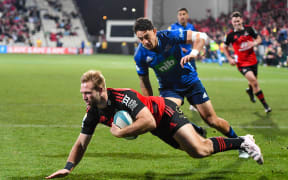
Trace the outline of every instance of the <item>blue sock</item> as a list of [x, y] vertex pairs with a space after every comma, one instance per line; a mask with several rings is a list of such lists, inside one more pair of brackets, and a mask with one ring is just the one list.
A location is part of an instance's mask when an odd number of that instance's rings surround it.
[[204, 130], [206, 129], [201, 128], [203, 127], [198, 126], [191, 122], [189, 123], [192, 124], [192, 125], [198, 134], [205, 138], [206, 138], [206, 133], [208, 133]]
[[229, 132], [226, 134], [224, 135], [230, 138], [237, 138], [238, 137], [236, 133], [234, 131], [230, 125], [230, 127]]
[[189, 123], [192, 124], [192, 125], [197, 132], [201, 131], [202, 129], [202, 128], [198, 126], [191, 122]]

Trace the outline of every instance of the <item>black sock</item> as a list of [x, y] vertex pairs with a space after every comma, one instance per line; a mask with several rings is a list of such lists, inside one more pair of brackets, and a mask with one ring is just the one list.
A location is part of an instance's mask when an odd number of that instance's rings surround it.
[[268, 106], [268, 105], [265, 100], [264, 95], [261, 89], [260, 91], [259, 91], [256, 93], [255, 94], [260, 101], [264, 107], [265, 108], [269, 107]]
[[215, 137], [213, 138], [208, 138], [213, 142], [213, 146], [214, 152], [212, 153], [216, 153], [229, 150], [233, 150], [240, 149], [240, 146], [244, 140], [241, 138], [229, 138], [219, 137]]
[[252, 94], [253, 96], [253, 89], [251, 85], [249, 85], [249, 94]]

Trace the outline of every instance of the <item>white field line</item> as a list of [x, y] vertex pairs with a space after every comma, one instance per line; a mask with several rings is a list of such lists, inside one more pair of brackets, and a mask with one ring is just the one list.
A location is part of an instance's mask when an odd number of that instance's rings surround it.
[[[81, 128], [81, 123], [78, 125], [50, 125], [32, 124], [0, 124], [0, 128]], [[288, 126], [268, 126], [270, 125], [264, 126], [238, 126], [232, 125], [233, 128], [248, 129], [270, 129], [274, 128], [281, 129], [288, 129]], [[99, 127], [107, 127], [105, 126], [101, 124]], [[212, 127], [204, 126], [202, 127], [206, 128], [210, 128]]]
[[[213, 81], [230, 82], [244, 82], [248, 81], [244, 78], [239, 78], [227, 77], [219, 78], [221, 77], [207, 78], [201, 78], [200, 76], [200, 80], [203, 81]], [[258, 82], [265, 83], [288, 83], [288, 79], [258, 79]]]

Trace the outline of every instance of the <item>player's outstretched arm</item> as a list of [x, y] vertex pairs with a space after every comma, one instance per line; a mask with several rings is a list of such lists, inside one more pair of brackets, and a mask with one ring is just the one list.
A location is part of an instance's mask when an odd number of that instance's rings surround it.
[[200, 51], [204, 48], [206, 41], [208, 41], [208, 37], [206, 33], [199, 32], [195, 31], [188, 30], [187, 32], [187, 36], [186, 43], [189, 44], [193, 45], [193, 48], [190, 54], [183, 57], [180, 62], [181, 67], [183, 68], [185, 63], [190, 62], [192, 59], [197, 57]]
[[67, 163], [64, 169], [61, 169], [53, 173], [49, 176], [46, 177], [46, 179], [50, 179], [64, 177], [68, 175], [73, 169], [81, 160], [91, 139], [93, 137], [90, 135], [88, 135], [80, 133], [80, 134], [78, 137], [78, 138], [72, 148], [67, 160]]
[[232, 58], [229, 51], [229, 47], [226, 45], [224, 45], [223, 51], [227, 59], [232, 66], [236, 64], [236, 63], [235, 59]]
[[153, 96], [153, 92], [149, 77], [149, 75], [144, 75], [146, 76], [139, 76], [140, 82], [140, 87], [143, 95], [146, 96]]
[[49, 176], [45, 177], [46, 179], [50, 179], [63, 177], [67, 176], [70, 172], [69, 170], [65, 169], [61, 169], [57, 171]]

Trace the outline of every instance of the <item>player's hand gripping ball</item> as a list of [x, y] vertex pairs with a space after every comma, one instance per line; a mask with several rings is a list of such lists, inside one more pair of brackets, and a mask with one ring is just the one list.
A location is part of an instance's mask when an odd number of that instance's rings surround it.
[[[114, 119], [113, 120], [114, 124], [118, 126], [119, 128], [123, 128], [132, 124], [133, 122], [132, 118], [127, 111], [122, 110], [115, 113], [117, 114], [114, 115]], [[124, 137], [128, 140], [132, 140], [137, 138], [137, 136], [133, 136], [129, 137]]]

